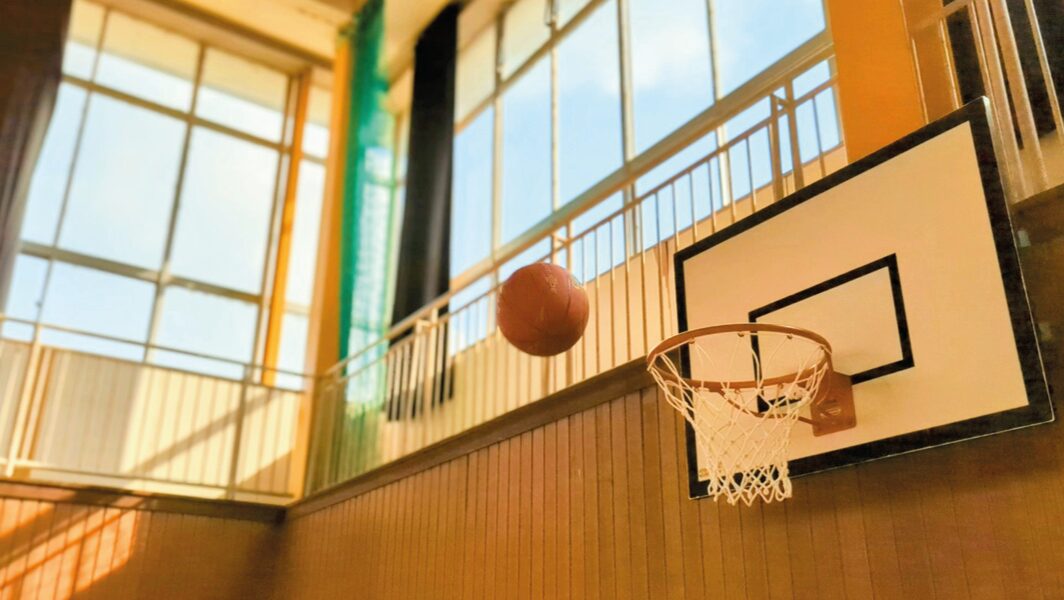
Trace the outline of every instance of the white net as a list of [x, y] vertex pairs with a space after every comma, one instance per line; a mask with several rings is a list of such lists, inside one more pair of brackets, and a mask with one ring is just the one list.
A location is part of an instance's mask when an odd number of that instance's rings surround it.
[[669, 349], [678, 349], [683, 369], [673, 360], [678, 357], [667, 352], [651, 353], [649, 369], [671, 406], [679, 412], [692, 427], [700, 450], [699, 478], [707, 483], [708, 495], [716, 500], [723, 496], [731, 505], [741, 500], [748, 505], [759, 498], [766, 502], [778, 501], [791, 497], [792, 487], [788, 472], [788, 448], [791, 431], [802, 411], [815, 398], [826, 374], [831, 370], [830, 346], [817, 336], [786, 328], [744, 324], [709, 328], [694, 333]]

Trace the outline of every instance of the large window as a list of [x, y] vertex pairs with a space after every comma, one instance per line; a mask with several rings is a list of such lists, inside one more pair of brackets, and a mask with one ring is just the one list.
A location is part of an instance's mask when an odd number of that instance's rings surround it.
[[[456, 79], [456, 134], [452, 197], [451, 276], [457, 278], [589, 190], [617, 170], [814, 37], [824, 34], [825, 18], [822, 0], [669, 0], [518, 0], [485, 27], [474, 0], [459, 17], [460, 40]], [[758, 109], [723, 125], [633, 185], [627, 192], [637, 194], [737, 136], [762, 118]], [[839, 143], [831, 91], [816, 99], [820, 124], [804, 128], [799, 143], [803, 159]], [[740, 186], [760, 185], [768, 170], [760, 158], [759, 145], [767, 144], [767, 137], [750, 140], [755, 164], [715, 165], [709, 175], [718, 181], [744, 170]], [[620, 207], [622, 196], [614, 196], [589, 211], [602, 219], [607, 207]], [[817, 84], [828, 79], [826, 62], [812, 76]], [[796, 118], [812, 122], [814, 115], [798, 114]], [[572, 227], [577, 230], [590, 224], [582, 221]]]
[[[293, 152], [285, 133], [294, 116], [300, 78], [90, 2], [78, 1], [74, 6], [57, 105], [31, 185], [23, 234], [23, 251], [17, 260], [11, 298], [4, 313], [27, 323], [5, 322], [3, 336], [26, 340], [36, 337], [44, 343], [237, 378], [245, 377], [245, 364], [263, 362], [265, 340], [282, 211]], [[298, 181], [290, 257], [281, 330], [272, 333], [280, 340], [279, 367], [302, 372], [314, 271], [328, 141], [329, 92], [311, 86]]]

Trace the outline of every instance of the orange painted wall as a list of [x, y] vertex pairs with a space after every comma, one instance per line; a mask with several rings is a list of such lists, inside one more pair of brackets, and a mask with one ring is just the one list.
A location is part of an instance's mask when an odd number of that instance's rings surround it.
[[924, 122], [919, 86], [911, 52], [901, 0], [826, 0], [826, 8], [834, 42], [838, 77], [840, 111], [848, 154], [851, 161], [861, 158], [920, 127]]

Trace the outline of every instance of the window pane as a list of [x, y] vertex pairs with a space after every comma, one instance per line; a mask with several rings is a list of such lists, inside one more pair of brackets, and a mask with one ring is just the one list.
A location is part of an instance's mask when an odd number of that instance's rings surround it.
[[307, 120], [304, 128], [303, 149], [306, 154], [324, 159], [328, 154], [329, 138], [329, 128], [331, 113], [331, 105], [332, 99], [330, 91], [322, 87], [312, 86], [309, 93], [308, 101]]
[[792, 50], [825, 28], [822, 0], [806, 0], [787, 2], [775, 0], [715, 0], [715, 30], [718, 36], [717, 45], [717, 62], [723, 95], [729, 93], [787, 54]]
[[198, 48], [193, 41], [113, 11], [108, 18], [103, 47], [104, 52], [100, 59], [96, 80], [100, 84], [179, 110], [188, 110], [191, 104]]
[[286, 287], [286, 301], [308, 307], [312, 302], [317, 255], [320, 223], [325, 181], [325, 168], [318, 164], [304, 160], [300, 167], [295, 216], [291, 237], [291, 249]]
[[249, 292], [256, 293], [260, 291], [278, 156], [275, 151], [202, 128], [194, 128], [178, 218], [171, 265], [174, 274]]
[[450, 277], [456, 276], [490, 255], [492, 232], [492, 179], [493, 127], [494, 111], [488, 108], [455, 137], [454, 162], [450, 248]]
[[505, 281], [515, 272], [522, 267], [538, 262], [542, 262], [548, 259], [551, 249], [551, 240], [548, 238], [544, 238], [499, 267], [499, 281]]
[[465, 47], [460, 50], [456, 67], [455, 114], [456, 120], [460, 120], [490, 95], [494, 88], [495, 70], [495, 48], [496, 44], [495, 27], [491, 26], [480, 33]]
[[658, 0], [630, 0], [630, 25], [632, 45], [632, 77], [636, 152], [641, 152], [712, 104], [713, 92], [710, 71], [710, 60], [706, 4], [704, 0], [672, 0], [666, 11]]
[[208, 49], [205, 58], [202, 83], [197, 100], [196, 113], [202, 117], [271, 141], [281, 141], [287, 80], [283, 74], [263, 66], [214, 49]]
[[504, 20], [503, 55], [502, 75], [507, 78], [538, 49], [549, 37], [549, 29], [547, 25], [547, 0], [518, 0], [506, 13]]
[[73, 2], [66, 47], [63, 58], [63, 71], [68, 74], [86, 79], [91, 79], [93, 65], [102, 28], [104, 15], [104, 11], [101, 6], [81, 1]]
[[[622, 264], [625, 259], [625, 238], [624, 215], [613, 216], [608, 222], [603, 220], [618, 212], [623, 205], [623, 194], [617, 193], [601, 202], [583, 214], [573, 220], [570, 235], [575, 240], [570, 246], [572, 256], [568, 258], [571, 271], [578, 280], [586, 282], [601, 274], [608, 272], [610, 268]], [[561, 261], [564, 266], [567, 262]]]
[[[308, 331], [308, 316], [292, 313], [285, 313], [282, 319], [282, 329], [277, 366], [281, 369], [301, 374], [305, 369], [306, 343]], [[276, 377], [276, 384], [283, 387], [302, 389], [303, 385], [302, 378], [279, 372]]]
[[4, 312], [8, 316], [15, 318], [29, 320], [37, 320], [47, 268], [47, 260], [35, 257], [19, 254], [16, 258], [9, 297]]
[[161, 317], [156, 343], [161, 346], [248, 363], [252, 357], [257, 311], [256, 305], [237, 300], [176, 287], [168, 287], [163, 297]]
[[575, 31], [563, 41], [558, 50], [558, 74], [560, 113], [560, 144], [559, 153], [561, 202], [567, 202], [621, 165], [622, 157], [620, 91], [615, 5], [612, 1], [604, 4]]
[[550, 214], [552, 209], [550, 152], [551, 134], [549, 59], [545, 56], [504, 94], [503, 100], [502, 243], [508, 242]]
[[63, 197], [69, 176], [77, 132], [87, 94], [83, 89], [65, 83], [60, 85], [56, 107], [51, 119], [45, 141], [31, 181], [21, 235], [24, 239], [48, 245], [54, 245], [57, 224]]
[[69, 203], [59, 238], [60, 245], [68, 249], [149, 268], [158, 268], [161, 262], [174, 193], [185, 126], [178, 120], [100, 95], [91, 98], [82, 147], [74, 173]]
[[[589, 0], [557, 0], [559, 4], [559, 26], [564, 25], [583, 8], [588, 4]], [[612, 8], [614, 20], [616, 18], [616, 6]]]
[[146, 337], [154, 298], [154, 284], [56, 261], [53, 266], [50, 282], [46, 291], [41, 318], [43, 322], [131, 340], [144, 341]]

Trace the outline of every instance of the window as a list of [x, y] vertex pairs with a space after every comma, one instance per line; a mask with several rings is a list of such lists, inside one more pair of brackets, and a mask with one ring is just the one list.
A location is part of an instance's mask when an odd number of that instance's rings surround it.
[[[823, 1], [715, 0], [711, 16], [706, 0], [626, 0], [626, 11], [621, 11], [617, 0], [520, 0], [506, 5], [500, 17], [483, 26], [483, 0], [473, 0], [458, 20], [464, 42], [457, 57], [454, 159], [453, 163], [451, 277], [455, 279], [574, 200], [591, 202], [581, 196], [673, 133], [812, 38], [825, 33]], [[655, 244], [695, 218], [703, 218], [771, 180], [767, 101], [704, 136], [639, 179], [631, 192], [641, 195], [720, 147], [734, 148], [735, 159], [714, 159], [689, 173], [691, 178], [640, 208], [639, 222], [628, 228], [621, 218], [598, 234], [600, 265], [585, 269], [590, 275], [620, 261], [624, 250]], [[841, 143], [828, 62], [794, 79], [790, 99], [799, 101], [796, 117], [799, 149], [803, 162], [820, 155]], [[622, 195], [598, 200], [588, 213], [604, 218], [606, 207], [620, 206]], [[692, 197], [695, 213], [673, 214], [674, 194]], [[786, 152], [790, 139], [784, 135], [779, 147]], [[783, 173], [790, 171], [789, 157], [783, 156]], [[605, 238], [615, 229], [613, 247]], [[753, 125], [762, 129], [742, 136]], [[581, 220], [575, 230], [591, 225]]]
[[[204, 44], [95, 3], [75, 0], [60, 91], [54, 115], [30, 186], [23, 240], [6, 314], [30, 323], [5, 323], [0, 332], [6, 338], [39, 339], [43, 343], [235, 378], [245, 377], [245, 364], [262, 362], [261, 336], [268, 332], [268, 272], [273, 266], [283, 195], [291, 151], [282, 140], [294, 117], [295, 77], [268, 66]], [[329, 135], [330, 94], [326, 89], [311, 85], [293, 229], [290, 262], [281, 332], [279, 367], [301, 372], [306, 340], [306, 322], [313, 291]]]
[[452, 233], [450, 237], [450, 275], [454, 277], [490, 255], [492, 242], [493, 213], [492, 198], [492, 167], [494, 110], [486, 110], [455, 138], [451, 221]]
[[173, 274], [188, 278], [231, 287], [245, 292], [254, 293], [260, 289], [272, 206], [274, 198], [274, 183], [279, 154], [274, 150], [203, 128], [193, 130], [176, 228], [172, 260]]
[[92, 95], [89, 102], [81, 150], [74, 168], [66, 212], [59, 234], [59, 245], [65, 249], [157, 270], [161, 266], [168, 224], [179, 171], [179, 163], [185, 128], [179, 120], [102, 95]]
[[616, 6], [613, 1], [605, 3], [560, 44], [558, 49], [559, 125], [560, 202], [569, 202], [622, 164], [620, 71], [617, 61], [618, 49]]
[[544, 57], [503, 94], [502, 203], [502, 244], [511, 241], [533, 224], [548, 216], [552, 210], [551, 175], [551, 114], [549, 57]]

